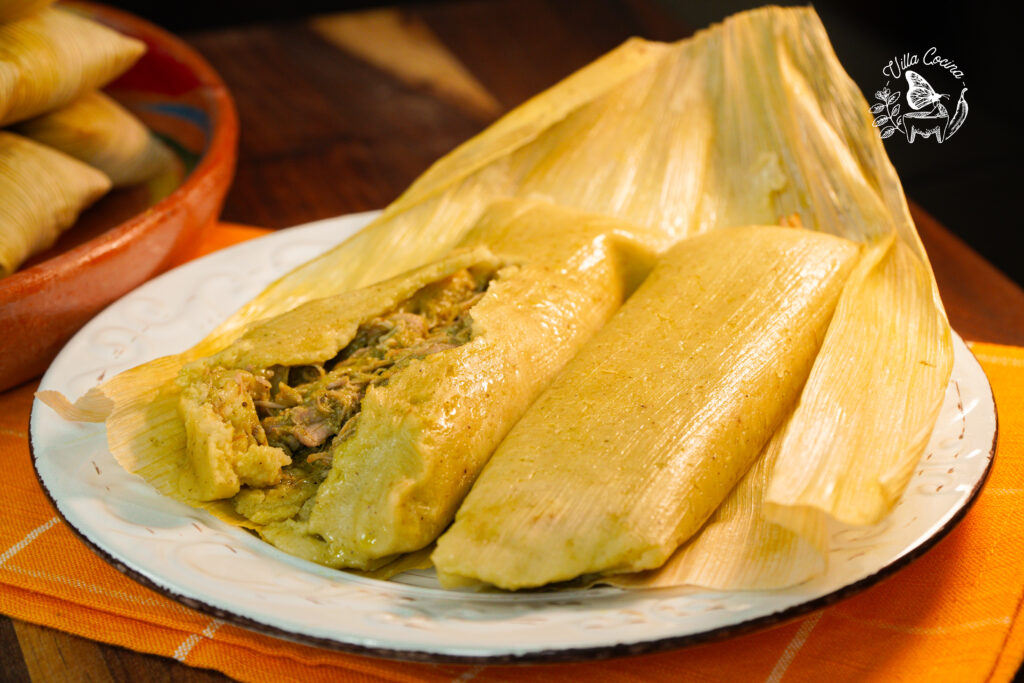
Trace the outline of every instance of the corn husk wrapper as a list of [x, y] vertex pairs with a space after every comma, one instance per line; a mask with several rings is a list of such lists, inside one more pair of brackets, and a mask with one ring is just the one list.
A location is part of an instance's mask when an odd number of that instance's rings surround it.
[[52, 4], [55, 0], [0, 0], [0, 23], [8, 22], [35, 13]]
[[112, 181], [115, 187], [131, 186], [147, 180], [172, 163], [174, 155], [134, 115], [107, 95], [97, 91], [84, 94], [67, 106], [19, 124], [13, 128], [23, 135], [61, 151], [103, 171]]
[[72, 225], [81, 211], [110, 189], [110, 181], [103, 173], [57, 151], [11, 133], [0, 131], [0, 277], [10, 274], [30, 256], [51, 247], [62, 231]]
[[[885, 436], [897, 439], [895, 451], [920, 454], [927, 444], [935, 417], [934, 408], [918, 396], [931, 396], [944, 390], [947, 382], [934, 370], [946, 364], [944, 354], [949, 332], [944, 319], [935, 308], [928, 309], [920, 298], [931, 284], [908, 245], [892, 236], [872, 246], [849, 281], [828, 338], [797, 410], [782, 439], [779, 456], [766, 496], [768, 517], [810, 538], [827, 516], [847, 524], [862, 525], [878, 523], [896, 503], [912, 475], [917, 458], [894, 458], [877, 444]], [[909, 376], [913, 393], [892, 396], [888, 391]], [[853, 478], [843, 470], [855, 466], [872, 474]], [[866, 351], [876, 348], [880, 339], [889, 353], [873, 357]], [[912, 426], [902, 430], [880, 430], [877, 426], [889, 423]], [[858, 399], [867, 405], [852, 414], [845, 410]], [[852, 356], [862, 360], [856, 368], [844, 359]], [[835, 453], [832, 446], [842, 443], [845, 450]], [[877, 393], [880, 386], [886, 393], [881, 401]]]
[[132, 66], [145, 51], [145, 43], [122, 35], [95, 22], [62, 9], [46, 9], [38, 13], [0, 26], [0, 125], [8, 125], [69, 104], [84, 93], [102, 87]]
[[[798, 404], [793, 424], [817, 432], [811, 452], [782, 448], [774, 470], [824, 468], [812, 485], [824, 491], [843, 476], [852, 491], [893, 483], [920, 456], [919, 437], [932, 427], [942, 396], [952, 365], [952, 340], [929, 265], [909, 215], [902, 189], [872, 122], [867, 102], [840, 66], [814, 10], [767, 8], [739, 14], [685, 41], [670, 45], [631, 41], [517, 109], [431, 167], [370, 226], [344, 244], [283, 277], [184, 356], [160, 360], [124, 374], [87, 395], [76, 407], [84, 415], [106, 413], [113, 452], [124, 448], [125, 434], [143, 434], [153, 426], [142, 418], [151, 388], [173, 375], [184, 360], [208, 354], [229, 342], [252, 320], [286, 310], [311, 297], [327, 295], [385, 277], [436, 257], [455, 244], [491, 199], [514, 195], [542, 195], [555, 202], [659, 227], [673, 239], [731, 225], [776, 223], [780, 216], [795, 216], [806, 229], [824, 231], [868, 244], [896, 240], [903, 257], [849, 281], [816, 364], [834, 368], [842, 358], [850, 373], [879, 364], [901, 369], [874, 379], [870, 403], [847, 392], [842, 382], [811, 381]], [[829, 420], [877, 416], [875, 405], [899, 404], [914, 401], [903, 423], [887, 418], [852, 443]], [[825, 510], [803, 505], [791, 489], [775, 485], [772, 509], [788, 511], [790, 529], [810, 528]], [[886, 336], [845, 333], [867, 316], [908, 336], [897, 346]], [[720, 548], [714, 560], [725, 573], [747, 556], [741, 547]], [[859, 463], [864, 450], [884, 453], [885, 471]], [[810, 406], [832, 404], [834, 410], [815, 421]], [[902, 305], [872, 296], [896, 292]], [[925, 359], [912, 373], [903, 358]]]

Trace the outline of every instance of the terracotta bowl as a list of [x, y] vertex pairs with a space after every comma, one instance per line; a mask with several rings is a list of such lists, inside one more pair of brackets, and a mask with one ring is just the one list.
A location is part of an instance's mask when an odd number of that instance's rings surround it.
[[143, 186], [113, 192], [84, 213], [51, 250], [37, 256], [16, 273], [0, 280], [0, 391], [41, 374], [72, 334], [106, 305], [167, 268], [194, 248], [202, 231], [216, 219], [233, 176], [237, 149], [238, 122], [235, 107], [224, 83], [208, 63], [183, 41], [151, 24], [122, 11], [87, 3], [64, 3], [66, 7], [147, 43], [149, 50], [132, 69], [104, 90], [140, 117], [180, 158], [180, 167]]

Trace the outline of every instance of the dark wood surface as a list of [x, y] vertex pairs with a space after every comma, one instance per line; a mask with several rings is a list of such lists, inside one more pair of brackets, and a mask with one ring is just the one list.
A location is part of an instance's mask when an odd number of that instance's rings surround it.
[[[409, 73], [400, 65], [358, 56], [359, 48], [342, 49], [307, 21], [223, 29], [184, 36], [220, 71], [235, 97], [242, 123], [238, 173], [223, 213], [224, 220], [278, 228], [335, 215], [383, 207], [434, 160], [487, 125], [493, 118], [633, 35], [672, 40], [690, 32], [641, 0], [571, 1], [505, 0], [425, 5], [376, 17], [397, 27], [404, 37], [437, 56], [437, 74]], [[224, 678], [217, 673], [193, 669], [172, 660], [99, 644], [43, 627], [0, 617], [0, 680], [206, 681]], [[967, 339], [1024, 345], [1024, 292], [916, 205], [913, 212], [930, 257], [954, 328]], [[451, 87], [451, 61], [465, 66], [466, 73], [456, 88]]]

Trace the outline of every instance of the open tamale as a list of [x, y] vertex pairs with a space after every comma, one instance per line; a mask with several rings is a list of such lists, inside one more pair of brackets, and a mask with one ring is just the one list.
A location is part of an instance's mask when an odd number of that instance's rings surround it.
[[151, 133], [134, 115], [108, 96], [98, 91], [85, 94], [67, 106], [18, 124], [13, 128], [23, 135], [61, 151], [103, 171], [111, 180], [116, 188], [137, 184], [150, 178], [173, 162], [173, 153]]
[[289, 552], [327, 565], [368, 569], [431, 543], [450, 522], [456, 508], [498, 442], [550, 380], [642, 280], [664, 240], [661, 233], [543, 203], [517, 200], [494, 204], [451, 256], [370, 287], [310, 302], [250, 329], [239, 340], [213, 356], [189, 364], [164, 392], [176, 402], [181, 414], [167, 416], [159, 431], [138, 434], [133, 445], [137, 471], [164, 491], [192, 503], [231, 498], [219, 508]]
[[101, 172], [62, 153], [11, 133], [0, 131], [0, 277], [10, 274], [28, 257], [51, 246], [62, 231], [72, 225], [81, 211], [110, 189], [110, 180]]
[[507, 589], [534, 587], [587, 575], [613, 574], [656, 568], [703, 525], [751, 465], [796, 402], [827, 329], [847, 274], [856, 260], [859, 248], [848, 240], [789, 228], [752, 227], [716, 231], [680, 242], [661, 259], [645, 283], [532, 406], [498, 448], [458, 512], [453, 526], [440, 538], [432, 558], [444, 585], [478, 580]]
[[9, 23], [0, 24], [0, 125], [5, 125], [32, 117], [68, 104], [84, 93], [100, 88], [127, 70], [145, 52], [145, 43], [122, 35], [95, 22], [62, 9], [45, 9], [37, 13]]

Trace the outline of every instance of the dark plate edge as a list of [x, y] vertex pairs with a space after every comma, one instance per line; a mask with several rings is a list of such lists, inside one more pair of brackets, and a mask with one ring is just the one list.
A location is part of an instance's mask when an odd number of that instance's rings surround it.
[[[482, 665], [523, 665], [569, 663], [651, 654], [703, 644], [712, 643], [782, 625], [851, 597], [888, 578], [929, 551], [955, 528], [974, 505], [992, 470], [999, 430], [998, 409], [990, 383], [985, 376], [994, 411], [994, 430], [986, 468], [964, 503], [943, 526], [917, 546], [873, 574], [830, 593], [775, 613], [749, 620], [740, 624], [724, 626], [699, 633], [648, 641], [594, 647], [542, 650], [528, 653], [484, 656], [458, 655], [365, 646], [297, 633], [263, 623], [179, 594], [159, 584], [118, 560], [94, 543], [81, 531], [69, 522], [39, 475], [31, 428], [28, 440], [30, 455], [36, 479], [49, 502], [65, 524], [85, 545], [116, 570], [155, 592], [214, 618], [264, 635], [344, 653], [411, 662]], [[984, 369], [969, 346], [961, 340], [984, 375]]]

